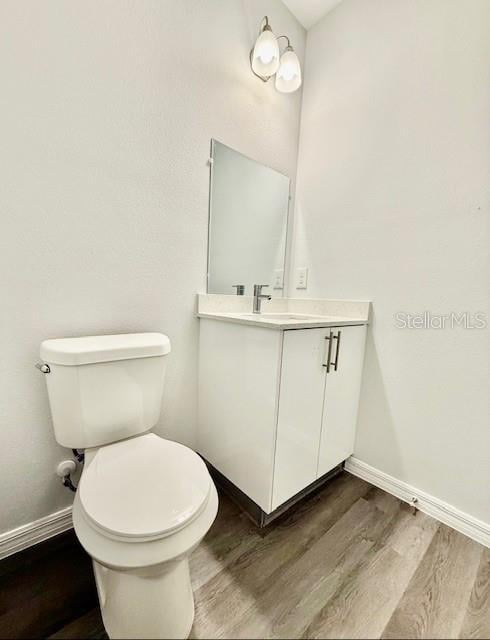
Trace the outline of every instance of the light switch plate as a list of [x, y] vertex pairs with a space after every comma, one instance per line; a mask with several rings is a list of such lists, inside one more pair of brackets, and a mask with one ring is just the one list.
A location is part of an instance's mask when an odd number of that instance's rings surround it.
[[300, 267], [302, 268], [297, 268], [296, 273], [296, 289], [307, 289], [308, 275], [308, 268], [306, 267]]
[[274, 275], [273, 288], [276, 289], [283, 289], [284, 285], [284, 270], [282, 269], [278, 269], [274, 271]]

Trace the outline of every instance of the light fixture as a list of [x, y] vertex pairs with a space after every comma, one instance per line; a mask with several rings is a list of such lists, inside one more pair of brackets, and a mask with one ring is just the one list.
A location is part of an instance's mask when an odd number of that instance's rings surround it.
[[[266, 82], [275, 74], [275, 85], [277, 90], [284, 93], [290, 93], [296, 91], [301, 85], [302, 79], [300, 62], [287, 36], [283, 35], [276, 37], [272, 31], [267, 15], [262, 22], [259, 34], [253, 48], [250, 53], [250, 61], [252, 72], [263, 81]], [[278, 41], [282, 38], [286, 39], [287, 44], [281, 56]]]
[[298, 58], [288, 40], [288, 44], [280, 59], [280, 65], [275, 77], [275, 86], [278, 91], [285, 93], [290, 93], [296, 91], [301, 85], [302, 80], [300, 63]]
[[273, 33], [269, 24], [267, 16], [264, 19], [265, 23], [251, 53], [251, 65], [254, 73], [263, 79], [266, 78], [268, 79], [275, 74], [279, 67], [279, 59], [280, 55], [278, 42], [276, 37]]

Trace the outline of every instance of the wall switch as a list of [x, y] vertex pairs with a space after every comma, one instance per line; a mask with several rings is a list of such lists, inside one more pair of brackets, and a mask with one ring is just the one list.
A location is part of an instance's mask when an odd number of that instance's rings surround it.
[[307, 289], [308, 273], [308, 268], [304, 267], [300, 268], [296, 268], [296, 289]]
[[274, 272], [273, 288], [276, 289], [283, 289], [284, 285], [284, 270], [282, 269], [276, 269]]

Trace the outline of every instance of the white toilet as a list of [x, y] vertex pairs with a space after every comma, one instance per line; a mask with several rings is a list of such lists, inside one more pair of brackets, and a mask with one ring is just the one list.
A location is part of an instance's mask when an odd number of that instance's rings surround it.
[[190, 633], [194, 616], [194, 602], [190, 579], [188, 559], [215, 519], [218, 503], [217, 493], [206, 466], [198, 455], [188, 448], [147, 432], [157, 423], [160, 412], [167, 356], [170, 352], [170, 340], [159, 332], [46, 340], [42, 343], [40, 353], [44, 366], [56, 440], [66, 448], [85, 448], [85, 462], [73, 507], [74, 528], [81, 543], [92, 558], [103, 621], [109, 638], [186, 638]]

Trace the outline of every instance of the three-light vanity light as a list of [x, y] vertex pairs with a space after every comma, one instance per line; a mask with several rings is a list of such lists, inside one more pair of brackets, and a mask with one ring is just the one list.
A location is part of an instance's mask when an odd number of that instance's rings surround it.
[[[275, 75], [275, 86], [278, 91], [285, 93], [295, 92], [301, 85], [302, 79], [300, 62], [287, 36], [283, 35], [276, 37], [271, 28], [266, 15], [262, 22], [260, 32], [253, 48], [250, 53], [250, 62], [253, 74], [266, 82]], [[280, 54], [279, 41], [283, 37], [287, 43], [284, 51]]]

